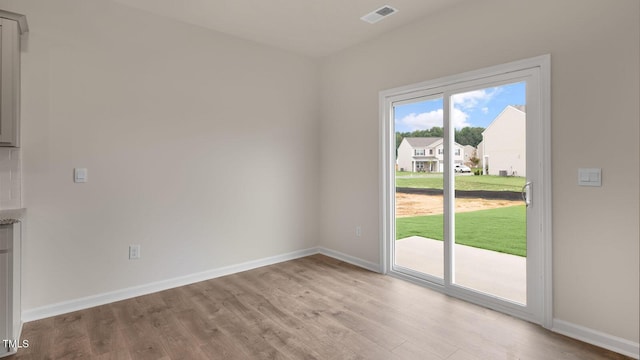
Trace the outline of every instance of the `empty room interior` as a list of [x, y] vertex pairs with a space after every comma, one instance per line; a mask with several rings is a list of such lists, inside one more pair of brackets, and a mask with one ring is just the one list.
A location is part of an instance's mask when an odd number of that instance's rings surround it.
[[[640, 336], [640, 2], [636, 0], [359, 0], [355, 1], [165, 0], [0, 0], [2, 40], [0, 195], [1, 230], [11, 231], [14, 247], [0, 248], [0, 288], [0, 333], [7, 359], [224, 359], [638, 359]], [[528, 288], [519, 303], [457, 285], [453, 230], [464, 218], [451, 211], [459, 180], [515, 178], [523, 179], [521, 211], [527, 211], [527, 259], [528, 280], [541, 286]], [[471, 125], [471, 110], [479, 100], [455, 96], [482, 87], [494, 89], [520, 81], [526, 89], [526, 103], [507, 103], [507, 116], [527, 116], [527, 170], [499, 172], [497, 156], [485, 152], [476, 171], [461, 163], [455, 120]], [[427, 176], [424, 166], [442, 179], [444, 239], [444, 266], [438, 280], [417, 270], [397, 273], [401, 240], [394, 240], [396, 184]], [[442, 99], [442, 158], [400, 170], [393, 151], [393, 113], [416, 99]], [[5, 142], [5, 95], [12, 91], [14, 142]], [[10, 25], [17, 54], [5, 57]], [[5, 72], [6, 59], [14, 59], [12, 79]], [[429, 156], [429, 150], [413, 150], [413, 159]], [[476, 272], [498, 265], [469, 265]], [[503, 276], [491, 276], [489, 283], [505, 283]], [[486, 132], [483, 149], [490, 149]]]

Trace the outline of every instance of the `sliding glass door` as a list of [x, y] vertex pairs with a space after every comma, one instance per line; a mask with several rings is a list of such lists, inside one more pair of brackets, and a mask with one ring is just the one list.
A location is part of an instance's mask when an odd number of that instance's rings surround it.
[[385, 208], [384, 249], [388, 273], [429, 286], [447, 293], [542, 324], [546, 293], [545, 242], [544, 210], [546, 194], [543, 163], [545, 143], [540, 66], [523, 66], [519, 69], [501, 72], [494, 69], [491, 74], [467, 76], [391, 90], [382, 94], [385, 129]]

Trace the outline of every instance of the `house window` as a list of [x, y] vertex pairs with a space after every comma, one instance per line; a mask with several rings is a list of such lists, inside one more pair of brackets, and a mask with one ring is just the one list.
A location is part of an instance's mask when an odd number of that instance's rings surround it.
[[438, 150], [438, 154], [441, 155], [443, 154], [443, 148], [439, 148]]
[[429, 155], [433, 155], [433, 149], [429, 149]]
[[424, 156], [425, 154], [425, 150], [423, 149], [415, 149], [415, 156]]
[[455, 154], [456, 156], [460, 156], [461, 152], [459, 148], [456, 148], [455, 150]]

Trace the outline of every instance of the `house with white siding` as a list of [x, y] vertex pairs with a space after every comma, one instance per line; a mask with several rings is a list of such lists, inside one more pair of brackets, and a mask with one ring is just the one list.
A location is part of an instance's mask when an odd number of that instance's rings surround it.
[[[398, 170], [402, 171], [421, 172], [444, 172], [444, 145], [443, 138], [439, 137], [405, 137], [398, 148], [397, 162]], [[464, 146], [455, 142], [454, 155], [454, 164], [462, 164], [465, 160], [465, 155]]]
[[491, 175], [526, 176], [526, 119], [525, 106], [515, 106], [509, 105], [503, 110], [485, 130], [482, 134], [484, 139], [478, 146], [478, 152], [482, 161], [483, 173]]
[[463, 152], [464, 156], [463, 163], [469, 166], [473, 165], [471, 161], [470, 161], [473, 157], [477, 157], [477, 148], [471, 145], [464, 145], [463, 148]]

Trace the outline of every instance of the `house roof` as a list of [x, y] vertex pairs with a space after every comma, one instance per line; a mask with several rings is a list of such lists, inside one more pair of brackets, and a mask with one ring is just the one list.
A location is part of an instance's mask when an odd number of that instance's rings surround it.
[[406, 140], [413, 148], [420, 147], [428, 147], [441, 140], [443, 139], [440, 137], [405, 137], [404, 140]]
[[526, 105], [509, 105], [521, 111], [526, 113]]
[[503, 114], [511, 109], [511, 108], [517, 110], [521, 112], [526, 113], [526, 105], [507, 105], [502, 111], [499, 115], [497, 115], [491, 123], [485, 129], [482, 133], [483, 134], [490, 128], [491, 128], [498, 118], [500, 118]]

